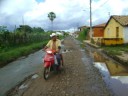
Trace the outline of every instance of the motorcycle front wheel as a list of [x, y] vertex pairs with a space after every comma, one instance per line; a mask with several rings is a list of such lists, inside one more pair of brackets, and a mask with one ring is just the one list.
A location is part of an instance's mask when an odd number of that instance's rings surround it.
[[44, 78], [46, 81], [49, 77], [50, 73], [50, 68], [48, 67], [47, 69], [45, 66], [44, 70], [44, 74], [43, 72]]

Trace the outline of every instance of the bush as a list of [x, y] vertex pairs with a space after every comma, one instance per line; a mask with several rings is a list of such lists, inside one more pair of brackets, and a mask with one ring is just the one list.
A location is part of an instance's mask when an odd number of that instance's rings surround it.
[[78, 40], [83, 41], [83, 40], [87, 40], [88, 29], [85, 29], [81, 32], [79, 32]]
[[93, 38], [91, 38], [91, 43], [94, 44], [95, 44], [95, 42]]

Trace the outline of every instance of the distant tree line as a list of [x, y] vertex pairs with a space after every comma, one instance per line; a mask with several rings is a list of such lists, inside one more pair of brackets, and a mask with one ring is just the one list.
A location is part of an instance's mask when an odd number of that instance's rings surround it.
[[0, 26], [0, 48], [10, 47], [11, 46], [15, 46], [27, 44], [36, 42], [40, 42], [49, 38], [49, 37], [45, 31], [40, 27], [33, 27], [33, 28], [27, 25], [20, 25], [19, 27], [14, 30], [14, 32], [10, 32], [9, 29], [8, 31], [6, 26]]

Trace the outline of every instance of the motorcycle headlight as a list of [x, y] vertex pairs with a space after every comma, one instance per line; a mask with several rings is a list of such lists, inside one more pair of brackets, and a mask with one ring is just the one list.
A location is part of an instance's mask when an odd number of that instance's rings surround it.
[[48, 54], [52, 54], [52, 51], [47, 51]]

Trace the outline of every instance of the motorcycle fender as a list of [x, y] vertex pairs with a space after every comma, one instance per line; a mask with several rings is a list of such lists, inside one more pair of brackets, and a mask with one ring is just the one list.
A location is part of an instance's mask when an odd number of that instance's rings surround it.
[[49, 67], [51, 64], [51, 62], [44, 62], [44, 67]]

